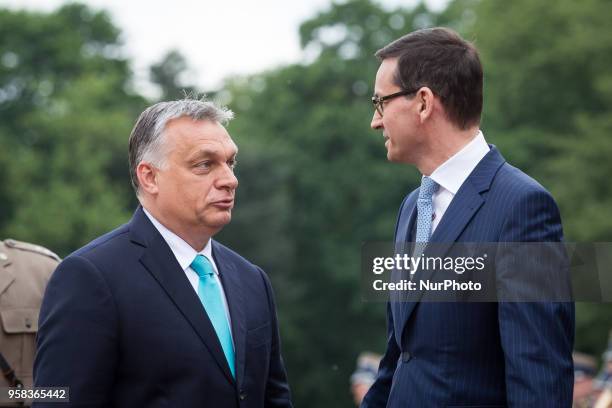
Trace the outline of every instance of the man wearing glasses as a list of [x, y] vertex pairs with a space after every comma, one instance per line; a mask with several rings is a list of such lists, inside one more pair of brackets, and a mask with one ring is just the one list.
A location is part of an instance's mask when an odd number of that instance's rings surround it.
[[[480, 128], [482, 104], [483, 75], [478, 53], [474, 46], [444, 27], [414, 31], [376, 52], [381, 64], [375, 79], [374, 111], [371, 128], [382, 131], [389, 161], [414, 165], [422, 175], [421, 187], [406, 196], [400, 208], [395, 236], [395, 242], [447, 243], [462, 242], [561, 242], [563, 233], [559, 211], [551, 195], [537, 182], [506, 162], [496, 147], [487, 143]], [[386, 352], [381, 362], [376, 380], [363, 402], [362, 408], [469, 406], [571, 407], [573, 382], [572, 353], [574, 335], [574, 303], [528, 302], [470, 303], [439, 303], [390, 301], [387, 308], [388, 326]], [[497, 274], [498, 285], [506, 284]]]

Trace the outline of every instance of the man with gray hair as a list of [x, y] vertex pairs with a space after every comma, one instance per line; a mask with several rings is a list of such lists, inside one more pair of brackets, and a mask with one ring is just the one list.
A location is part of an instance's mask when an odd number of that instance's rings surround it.
[[[67, 257], [53, 274], [46, 291], [41, 311], [34, 372], [35, 387], [69, 387], [69, 406], [98, 407], [241, 407], [292, 407], [281, 351], [274, 299], [270, 283], [263, 270], [211, 238], [230, 221], [238, 181], [234, 174], [237, 148], [223, 125], [232, 118], [232, 112], [207, 101], [188, 99], [155, 104], [142, 112], [129, 139], [129, 159], [131, 180], [140, 204], [130, 222], [88, 244]], [[44, 407], [48, 404], [40, 402], [34, 406]]]

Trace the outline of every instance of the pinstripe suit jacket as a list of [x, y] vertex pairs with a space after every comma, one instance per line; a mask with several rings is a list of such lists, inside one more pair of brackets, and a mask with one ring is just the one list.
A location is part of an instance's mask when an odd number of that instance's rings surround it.
[[[362, 408], [447, 407], [457, 406], [466, 407], [570, 407], [572, 403], [573, 377], [572, 351], [574, 338], [574, 303], [436, 303], [391, 301], [387, 306], [388, 327], [387, 346], [376, 381], [364, 399]], [[505, 161], [494, 145], [490, 152], [483, 158], [458, 191], [431, 238], [431, 242], [557, 242], [563, 239], [560, 215], [553, 198], [540, 184]], [[400, 209], [395, 236], [396, 242], [405, 242], [415, 225], [418, 188], [405, 198]]]

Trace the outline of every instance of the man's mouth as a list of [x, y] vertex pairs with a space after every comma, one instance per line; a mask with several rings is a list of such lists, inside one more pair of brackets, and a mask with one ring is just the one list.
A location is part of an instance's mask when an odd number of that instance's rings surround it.
[[218, 208], [223, 209], [230, 209], [233, 207], [234, 203], [234, 199], [232, 198], [227, 198], [229, 199], [218, 200], [213, 202], [212, 205]]

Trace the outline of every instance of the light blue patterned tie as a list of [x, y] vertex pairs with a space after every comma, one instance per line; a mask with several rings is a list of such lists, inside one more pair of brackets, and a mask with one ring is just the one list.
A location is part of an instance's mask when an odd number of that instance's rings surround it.
[[431, 236], [432, 227], [433, 207], [432, 196], [438, 190], [439, 186], [434, 180], [427, 176], [423, 176], [417, 202], [417, 227], [415, 240], [416, 242], [414, 256], [421, 256], [425, 248], [426, 244], [429, 240]]
[[190, 266], [199, 275], [198, 295], [213, 326], [220, 342], [229, 366], [233, 377], [235, 378], [235, 373], [234, 360], [235, 362], [234, 350], [229, 325], [221, 292], [220, 286], [214, 276], [214, 271], [210, 262], [205, 256], [198, 254]]

